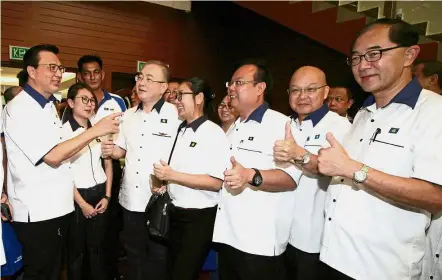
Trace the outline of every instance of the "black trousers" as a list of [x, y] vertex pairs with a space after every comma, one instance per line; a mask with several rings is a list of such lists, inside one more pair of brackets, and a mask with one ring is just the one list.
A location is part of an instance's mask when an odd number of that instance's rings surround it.
[[[120, 233], [122, 229], [123, 220], [121, 207], [118, 201], [118, 195], [119, 195], [122, 172], [119, 160], [112, 160], [113, 178], [112, 183], [111, 200], [106, 211], [108, 216], [107, 219], [109, 221], [106, 225], [105, 236], [105, 255], [107, 271], [107, 276], [111, 279], [118, 279], [118, 269], [117, 265], [120, 247]], [[103, 169], [104, 167], [104, 161], [103, 163]]]
[[356, 280], [344, 274], [321, 262], [322, 280]]
[[216, 214], [216, 207], [201, 209], [186, 209], [175, 207], [173, 208], [171, 216], [170, 243], [170, 250], [168, 256], [169, 271], [171, 274], [171, 280], [197, 280], [202, 267], [211, 247], [214, 225]]
[[14, 222], [13, 225], [18, 238], [23, 247], [23, 261], [24, 265], [23, 270], [23, 280], [59, 280], [62, 264], [63, 252], [69, 219], [70, 214], [63, 216], [48, 220], [36, 222]]
[[304, 252], [288, 244], [287, 248], [284, 254], [285, 266], [286, 264], [287, 279], [294, 280], [303, 280], [305, 279], [318, 280], [322, 279], [322, 271], [323, 265], [319, 259], [319, 253], [310, 253]]
[[[89, 278], [95, 280], [106, 280], [106, 272], [104, 248], [104, 241], [107, 219], [107, 211], [87, 220], [78, 204], [75, 203], [75, 210], [70, 219], [68, 234], [68, 241], [67, 246], [68, 250], [67, 267], [67, 272], [68, 280], [83, 280]], [[86, 202], [95, 208], [98, 203], [106, 194], [106, 183], [104, 183], [88, 189], [78, 189], [79, 193]], [[90, 273], [82, 273], [85, 271]]]
[[263, 256], [246, 253], [224, 244], [219, 244], [218, 250], [219, 262], [219, 272], [221, 280], [285, 280], [285, 273], [284, 260], [282, 255], [278, 256]]
[[140, 212], [132, 212], [123, 208], [123, 228], [122, 237], [127, 256], [127, 275], [125, 275], [125, 280], [163, 280], [167, 279], [167, 271], [166, 267], [167, 255], [167, 247], [165, 244], [161, 244], [153, 240], [148, 236], [148, 232], [145, 223], [144, 213]]

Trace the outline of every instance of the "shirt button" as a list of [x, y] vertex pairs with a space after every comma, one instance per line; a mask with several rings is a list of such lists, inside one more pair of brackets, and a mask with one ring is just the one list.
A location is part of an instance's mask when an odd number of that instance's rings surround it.
[[433, 279], [433, 276], [430, 276], [430, 279]]
[[144, 134], [141, 134], [141, 136], [144, 136]]
[[62, 140], [62, 137], [60, 137], [60, 140]]
[[344, 179], [341, 179], [341, 182], [344, 182]]
[[136, 174], [139, 174], [139, 172], [136, 172]]
[[138, 188], [138, 186], [135, 187]]
[[336, 199], [333, 199], [333, 202], [336, 202]]
[[360, 139], [360, 142], [364, 141], [362, 140], [364, 139]]
[[142, 148], [142, 146], [139, 147]]
[[221, 210], [221, 207], [219, 207], [218, 210]]
[[439, 254], [436, 254], [436, 258], [439, 258]]
[[231, 150], [232, 150], [231, 146], [230, 149]]
[[238, 131], [238, 128], [235, 130]]
[[328, 220], [331, 221], [333, 219], [329, 217]]
[[299, 130], [302, 131], [302, 129]]
[[140, 161], [140, 159], [137, 160]]
[[372, 119], [371, 118], [371, 122], [374, 122], [376, 120]]
[[146, 122], [146, 120], [143, 121]]

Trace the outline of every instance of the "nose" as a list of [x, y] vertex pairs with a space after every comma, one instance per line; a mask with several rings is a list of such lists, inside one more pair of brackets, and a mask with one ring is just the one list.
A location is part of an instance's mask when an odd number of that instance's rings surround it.
[[356, 66], [359, 72], [361, 72], [366, 69], [370, 69], [372, 66], [372, 62], [368, 62], [363, 56], [360, 63]]

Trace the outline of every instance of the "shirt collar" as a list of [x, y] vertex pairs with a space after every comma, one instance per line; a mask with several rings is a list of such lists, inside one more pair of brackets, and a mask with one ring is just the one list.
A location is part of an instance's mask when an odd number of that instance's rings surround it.
[[[413, 109], [415, 108], [418, 99], [422, 90], [422, 86], [418, 82], [417, 78], [415, 78], [410, 82], [395, 96], [393, 98], [385, 107], [392, 103], [404, 104], [408, 106]], [[365, 108], [374, 104], [375, 100], [373, 95], [370, 95], [364, 102], [362, 107]]]
[[253, 120], [259, 123], [261, 123], [264, 115], [267, 110], [268, 108], [269, 110], [269, 106], [267, 102], [265, 102], [262, 104], [251, 113], [245, 122], [246, 123], [251, 120]]
[[[152, 110], [153, 112], [154, 108], [157, 112], [158, 113], [160, 113], [161, 109], [163, 106], [165, 102], [163, 98], [160, 98], [153, 107]], [[136, 111], [141, 110], [142, 112], [143, 108], [143, 104], [141, 101], [138, 106]]]
[[41, 94], [33, 88], [28, 84], [26, 84], [24, 88], [25, 91], [43, 108], [44, 108], [46, 104], [50, 102], [54, 102], [56, 99], [54, 95], [52, 95], [47, 99]]
[[[75, 131], [80, 128], [83, 128], [75, 119], [72, 115], [68, 118], [68, 120], [71, 126], [73, 132], [74, 131]], [[92, 126], [90, 121], [88, 119], [87, 124], [87, 128], [90, 128]]]
[[[323, 104], [320, 108], [313, 112], [308, 116], [304, 119], [304, 121], [309, 120], [311, 120], [313, 127], [315, 127], [329, 111], [328, 106], [325, 104]], [[298, 114], [296, 112], [292, 114], [291, 118], [294, 119], [298, 118]]]
[[188, 125], [185, 120], [184, 123], [186, 123], [186, 127], [188, 127], [192, 128], [192, 129], [195, 133], [199, 127], [206, 121], [208, 120], [208, 117], [204, 115], [203, 115], [189, 124]]
[[104, 89], [102, 87], [103, 94], [103, 98], [100, 102], [98, 106], [99, 109], [104, 103], [112, 98], [109, 92], [108, 92]]

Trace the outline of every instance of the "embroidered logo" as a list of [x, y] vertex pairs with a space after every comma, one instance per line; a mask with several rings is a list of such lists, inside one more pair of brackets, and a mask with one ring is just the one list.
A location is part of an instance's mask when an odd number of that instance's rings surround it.
[[161, 123], [167, 123], [167, 119], [161, 119]]
[[248, 139], [249, 141], [253, 141], [254, 139], [254, 137], [249, 137]]
[[96, 142], [101, 143], [101, 140], [98, 138], [96, 138]]
[[190, 145], [190, 147], [195, 147], [197, 143], [195, 142], [191, 142]]
[[390, 128], [389, 133], [396, 134], [398, 133], [399, 129], [400, 128], [392, 128], [394, 127]]
[[315, 139], [319, 139], [320, 138], [320, 134], [316, 135], [315, 134]]

